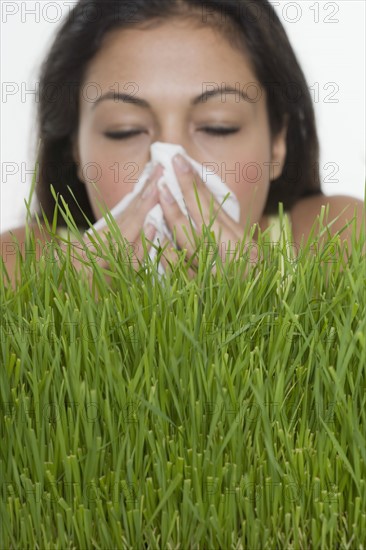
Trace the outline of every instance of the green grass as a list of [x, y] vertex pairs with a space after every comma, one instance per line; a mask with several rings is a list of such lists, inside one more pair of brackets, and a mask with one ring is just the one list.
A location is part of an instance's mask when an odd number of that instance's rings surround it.
[[[254, 265], [243, 252], [240, 261], [223, 263], [214, 248], [215, 238], [206, 227], [202, 238], [197, 240], [198, 268], [196, 278], [189, 280], [182, 254], [162, 281], [158, 279], [156, 265], [148, 261], [148, 269], [134, 270], [124, 252], [127, 244], [110, 221], [110, 244], [119, 243], [119, 255], [104, 247], [104, 253], [109, 259], [110, 286], [105, 283], [104, 272], [94, 260], [94, 281], [92, 290], [54, 240], [58, 261], [52, 261], [49, 247], [38, 264], [30, 253], [24, 261], [18, 256], [19, 283], [16, 292], [9, 285], [1, 286], [0, 461], [1, 487], [0, 547], [8, 549], [251, 549], [365, 549], [366, 534], [366, 377], [365, 223], [359, 240], [353, 227], [353, 250], [347, 261], [330, 253], [341, 248], [341, 234], [331, 237], [322, 251], [315, 246], [321, 234], [311, 236], [297, 259], [289, 259], [286, 244], [268, 248], [268, 232], [259, 232], [258, 245], [264, 256]], [[29, 230], [27, 248], [31, 252], [37, 243]], [[60, 210], [71, 226], [66, 204]], [[216, 261], [217, 275], [212, 274], [212, 261]]]

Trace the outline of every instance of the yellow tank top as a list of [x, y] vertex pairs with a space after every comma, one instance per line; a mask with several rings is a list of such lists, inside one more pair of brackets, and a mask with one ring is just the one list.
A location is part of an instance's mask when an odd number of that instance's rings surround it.
[[[270, 238], [271, 242], [277, 242], [281, 240], [281, 236], [288, 240], [290, 235], [290, 229], [292, 229], [290, 216], [287, 212], [283, 212], [283, 225], [281, 229], [280, 223], [280, 219], [279, 215], [274, 215], [268, 216], [268, 223]], [[283, 231], [280, 230], [283, 229]]]

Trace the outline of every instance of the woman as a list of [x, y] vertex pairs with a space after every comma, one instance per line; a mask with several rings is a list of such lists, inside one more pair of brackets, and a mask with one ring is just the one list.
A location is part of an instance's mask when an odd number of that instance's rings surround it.
[[[241, 210], [241, 221], [235, 224], [221, 208], [212, 227], [223, 243], [236, 242], [242, 238], [245, 225], [257, 223], [262, 231], [277, 222], [278, 204], [281, 200], [291, 223], [293, 238], [297, 245], [307, 238], [322, 205], [329, 204], [329, 222], [342, 213], [330, 227], [332, 235], [340, 229], [353, 217], [356, 208], [358, 230], [361, 225], [363, 202], [346, 196], [325, 197], [321, 190], [318, 165], [319, 151], [312, 102], [303, 73], [276, 13], [267, 1], [243, 1], [145, 0], [133, 5], [129, 1], [109, 2], [80, 0], [63, 23], [42, 66], [38, 117], [39, 171], [36, 193], [47, 218], [52, 221], [55, 203], [50, 190], [50, 184], [64, 197], [80, 230], [88, 229], [85, 218], [68, 191], [69, 186], [86, 216], [93, 223], [102, 216], [97, 203], [101, 196], [109, 210], [130, 192], [149, 159], [150, 145], [156, 141], [180, 144], [192, 158], [201, 163], [212, 162], [223, 167], [219, 175], [238, 197]], [[155, 233], [142, 225], [148, 211], [159, 202], [170, 230], [176, 229], [176, 245], [187, 250], [187, 260], [194, 251], [183, 228], [190, 227], [175, 201], [169, 202], [156, 187], [153, 177], [117, 221], [123, 237], [133, 244], [138, 261], [143, 257], [142, 232], [151, 240]], [[196, 180], [205, 221], [209, 222], [210, 194], [197, 173], [187, 172], [177, 161], [176, 172], [189, 213], [199, 228], [201, 220], [192, 182]], [[8, 251], [5, 263], [10, 276], [14, 276], [15, 254], [9, 254], [10, 232], [2, 235], [2, 248]], [[161, 261], [164, 266], [175, 257], [170, 246]], [[47, 233], [34, 225], [35, 235], [43, 241], [48, 239]], [[25, 227], [12, 232], [24, 244]], [[351, 229], [341, 235], [350, 243]], [[150, 182], [150, 195], [143, 194]], [[157, 168], [155, 183], [161, 174]], [[136, 168], [131, 179], [131, 166]]]

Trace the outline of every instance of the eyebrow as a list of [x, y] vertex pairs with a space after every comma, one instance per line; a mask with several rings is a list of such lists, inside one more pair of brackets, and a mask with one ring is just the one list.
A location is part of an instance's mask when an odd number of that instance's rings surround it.
[[[190, 105], [195, 106], [202, 102], [203, 103], [209, 99], [221, 95], [231, 95], [235, 94], [239, 96], [250, 103], [253, 103], [244, 91], [230, 86], [221, 86], [223, 87], [206, 91], [191, 100]], [[109, 91], [97, 99], [92, 106], [93, 111], [97, 105], [106, 100], [112, 100], [115, 102], [121, 101], [126, 103], [134, 104], [140, 107], [147, 109], [151, 108], [151, 105], [145, 100], [126, 93], [117, 93], [113, 91]]]

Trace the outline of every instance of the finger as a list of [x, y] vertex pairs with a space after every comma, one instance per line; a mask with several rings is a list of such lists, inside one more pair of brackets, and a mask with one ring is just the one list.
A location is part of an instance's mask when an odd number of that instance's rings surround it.
[[157, 187], [157, 182], [163, 173], [162, 165], [158, 164], [153, 171], [140, 193], [135, 197], [133, 202], [128, 210], [128, 215], [124, 218], [123, 229], [123, 233], [129, 241], [131, 246], [134, 250], [134, 255], [136, 259], [141, 261], [144, 254], [144, 248], [142, 244], [142, 236], [144, 233], [148, 253], [152, 246], [152, 242], [148, 242], [154, 239], [156, 233], [156, 229], [151, 223], [141, 228], [148, 213], [159, 201], [159, 195]]
[[[192, 256], [196, 249], [195, 240], [191, 229], [190, 222], [184, 214], [166, 186], [164, 186], [159, 192], [159, 201], [163, 211], [164, 217], [169, 228], [174, 235], [174, 241], [179, 249], [186, 249], [188, 257]], [[196, 232], [200, 236], [199, 225]]]
[[[233, 221], [223, 209], [221, 205], [222, 201], [217, 199], [204, 182], [196, 170], [187, 162], [187, 171], [181, 170], [174, 160], [175, 171], [180, 184], [186, 205], [191, 217], [200, 229], [203, 222], [207, 227], [210, 223], [210, 219], [215, 218], [212, 227], [216, 234], [219, 227], [226, 222], [230, 228], [230, 220]], [[230, 229], [234, 230], [234, 226]]]
[[[187, 248], [189, 257], [193, 256], [197, 248], [196, 234], [198, 238], [202, 235], [203, 229], [203, 224], [209, 226], [211, 219], [210, 231], [214, 232], [217, 242], [220, 242], [222, 231], [228, 231], [234, 233], [234, 227], [230, 227], [234, 223], [222, 209], [217, 201], [193, 169], [190, 173], [178, 175], [183, 195], [190, 219], [185, 216], [168, 190], [166, 199], [164, 191], [159, 191], [160, 203], [164, 213], [164, 216], [171, 231], [175, 228], [176, 232], [175, 241], [180, 248]], [[200, 208], [198, 204], [197, 197], [201, 204]], [[193, 221], [193, 229], [190, 227]]]
[[[164, 267], [165, 271], [169, 270], [172, 272], [174, 267], [179, 260], [180, 256], [182, 253], [186, 254], [186, 251], [180, 251], [173, 247], [171, 242], [166, 238], [162, 245], [162, 248], [165, 249], [162, 255], [160, 260], [163, 267]], [[190, 266], [187, 270], [187, 274], [190, 279], [194, 278], [196, 275], [196, 273]]]
[[[156, 230], [144, 231], [141, 227], [148, 213], [158, 202], [158, 192], [156, 184], [162, 173], [162, 169], [159, 164], [148, 179], [142, 191], [136, 195], [126, 209], [120, 215], [116, 217], [116, 221], [121, 233], [121, 241], [113, 242], [112, 251], [115, 257], [120, 261], [124, 261], [128, 263], [132, 263], [134, 269], [138, 269], [144, 253], [144, 249], [142, 243], [142, 233], [144, 233], [146, 238], [151, 241], [154, 237]], [[85, 233], [84, 238], [87, 247], [96, 246], [101, 258], [105, 258], [104, 249], [111, 251], [111, 245], [107, 236], [109, 228], [104, 226], [98, 233], [100, 240], [92, 233], [91, 234]], [[149, 252], [152, 244], [147, 242], [146, 243]], [[105, 260], [102, 267], [107, 267]], [[92, 241], [96, 242], [95, 246]]]
[[141, 190], [140, 194], [144, 199], [145, 197], [145, 190], [147, 190], [150, 184], [154, 182], [157, 182], [163, 174], [164, 170], [162, 165], [161, 164], [157, 164], [147, 179], [142, 190]]
[[[140, 231], [147, 214], [158, 201], [158, 194], [156, 184], [163, 172], [163, 167], [159, 164], [155, 168], [149, 177], [148, 177], [142, 190], [136, 195], [133, 198], [126, 208], [115, 218], [115, 220], [123, 236], [130, 242], [136, 242], [140, 235]], [[98, 232], [103, 243], [106, 244], [107, 240], [106, 235], [109, 230], [108, 226], [105, 226]], [[89, 234], [86, 232], [84, 236], [88, 238]], [[93, 232], [91, 234], [95, 240]]]
[[144, 235], [145, 239], [145, 244], [147, 253], [150, 254], [152, 247], [153, 243], [157, 230], [155, 226], [149, 223], [150, 224], [145, 225], [142, 231], [141, 232], [141, 239], [140, 241], [141, 245], [137, 250], [136, 254], [137, 258], [141, 261], [144, 256], [144, 247], [142, 241], [142, 235]]
[[[181, 211], [175, 215], [175, 222], [173, 218], [167, 223], [174, 235], [174, 240], [180, 248], [188, 250], [188, 257], [192, 259], [192, 265], [198, 267], [199, 246], [206, 247], [210, 253], [217, 248], [218, 248], [223, 259], [227, 255], [233, 256], [235, 249], [238, 245], [240, 239], [235, 232], [226, 225], [226, 220], [214, 221], [210, 228], [206, 226], [209, 231], [214, 233], [216, 245], [212, 240], [207, 237], [202, 242], [196, 241], [193, 232], [191, 228], [190, 223]], [[200, 232], [196, 231], [198, 237], [202, 236], [202, 228]], [[174, 224], [173, 228], [169, 224]], [[166, 217], [170, 215], [167, 212]]]
[[[178, 203], [169, 197], [165, 198], [165, 189], [159, 190], [160, 201], [163, 211], [165, 220], [173, 235], [173, 241], [180, 250], [185, 250], [187, 259], [192, 257], [191, 264], [198, 268], [198, 240], [201, 234], [200, 229], [191, 228], [191, 223], [180, 209]], [[196, 232], [198, 239], [195, 238], [194, 231]]]
[[[170, 270], [172, 273], [172, 265], [174, 265], [172, 261], [171, 260], [169, 265], [169, 263], [164, 256], [161, 256], [160, 260], [161, 264], [166, 272]], [[187, 275], [190, 280], [194, 279], [197, 275], [195, 271], [194, 272], [192, 268], [188, 268], [187, 271]]]
[[144, 255], [144, 248], [142, 242], [142, 235], [145, 236], [147, 252], [149, 252], [151, 248], [153, 240], [156, 232], [156, 228], [149, 224], [142, 227], [145, 219], [148, 213], [158, 202], [158, 190], [156, 186], [156, 180], [146, 188], [150, 193], [143, 198], [141, 193], [137, 196], [135, 201], [127, 216], [123, 219], [123, 223], [119, 224], [122, 233], [127, 242], [126, 245], [130, 251], [128, 255], [132, 256], [132, 261], [138, 264], [139, 259], [141, 261]]
[[[172, 258], [168, 260], [163, 256], [162, 255], [160, 260], [163, 267], [166, 272], [170, 270], [172, 273], [172, 267], [174, 264]], [[190, 280], [191, 280], [196, 277], [196, 273], [192, 268], [188, 268], [187, 271], [187, 275]]]
[[161, 246], [162, 251], [160, 256], [160, 260], [164, 268], [167, 269], [167, 268], [171, 269], [174, 264], [176, 260], [176, 257], [172, 249], [173, 248], [172, 244], [170, 240], [165, 238], [161, 244], [160, 246]]

